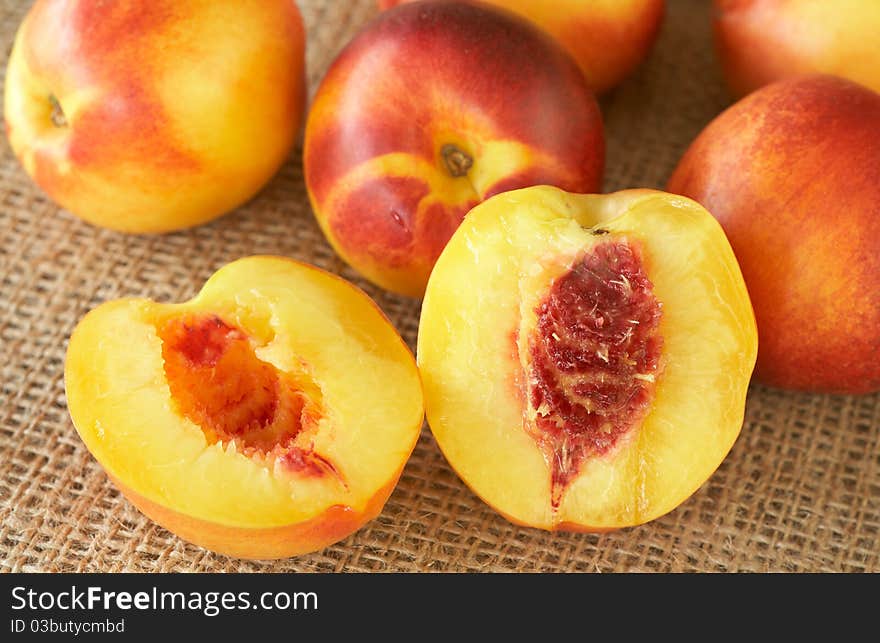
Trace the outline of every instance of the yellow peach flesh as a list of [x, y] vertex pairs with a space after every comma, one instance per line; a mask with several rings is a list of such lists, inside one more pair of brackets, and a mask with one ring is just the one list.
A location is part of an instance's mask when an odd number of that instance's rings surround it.
[[[714, 218], [692, 201], [657, 192], [629, 191], [607, 196], [574, 195], [547, 186], [504, 193], [473, 209], [440, 258], [427, 288], [419, 332], [418, 360], [424, 382], [428, 420], [433, 433], [450, 463], [479, 496], [513, 521], [546, 529], [602, 530], [644, 523], [669, 511], [693, 493], [721, 463], [741, 430], [746, 392], [758, 345], [750, 302], [731, 249]], [[663, 311], [659, 331], [663, 338], [663, 366], [647, 416], [610, 453], [588, 458], [568, 487], [557, 510], [551, 506], [551, 468], [525, 426], [535, 417], [528, 395], [528, 340], [535, 324], [537, 305], [552, 283], [592, 247], [613, 238], [639, 241], [645, 267]], [[599, 226], [609, 234], [593, 235], [592, 227]]]
[[[275, 529], [307, 522], [339, 507], [364, 516], [362, 523], [374, 516], [389, 494], [418, 437], [422, 416], [421, 386], [412, 356], [390, 323], [363, 293], [341, 279], [294, 261], [271, 257], [254, 257], [233, 262], [216, 273], [193, 300], [180, 304], [160, 304], [145, 300], [129, 299], [106, 303], [85, 316], [72, 335], [64, 372], [71, 418], [88, 448], [115, 481], [165, 512], [228, 528]], [[333, 464], [340, 476], [313, 476], [258, 453], [246, 455], [234, 443], [210, 440], [203, 428], [184, 417], [167, 381], [160, 330], [171, 319], [209, 313], [246, 332], [257, 358], [298, 382], [307, 382], [320, 392], [322, 414], [307, 437], [315, 452]], [[273, 557], [300, 553], [296, 542], [288, 542], [283, 549], [267, 552]], [[211, 542], [212, 548], [224, 551], [223, 543]]]

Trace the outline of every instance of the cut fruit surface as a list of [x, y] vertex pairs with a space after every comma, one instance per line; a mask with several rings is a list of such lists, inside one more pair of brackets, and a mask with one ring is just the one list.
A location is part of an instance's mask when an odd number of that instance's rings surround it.
[[196, 298], [181, 304], [162, 304], [138, 298], [108, 302], [87, 315], [72, 334], [64, 372], [70, 415], [84, 443], [124, 493], [150, 517], [186, 539], [216, 551], [249, 558], [275, 558], [312, 551], [343, 538], [380, 512], [417, 440], [423, 417], [421, 385], [412, 355], [389, 321], [365, 294], [346, 281], [300, 262], [274, 257], [252, 257], [231, 263], [213, 275]]
[[550, 463], [552, 507], [558, 508], [567, 485], [578, 475], [582, 461], [589, 457], [608, 453], [643, 417], [653, 399], [653, 389], [659, 369], [662, 341], [658, 331], [661, 309], [645, 272], [639, 252], [629, 241], [600, 242], [576, 260], [569, 270], [554, 281], [543, 301], [538, 305], [536, 325], [529, 337], [526, 371], [528, 402], [535, 411], [534, 421], [525, 424]]
[[751, 305], [737, 264], [722, 229], [707, 211], [689, 199], [649, 190], [632, 190], [609, 195], [576, 195], [547, 186], [500, 194], [471, 211], [442, 254], [428, 283], [419, 331], [418, 360], [424, 384], [429, 425], [450, 464], [480, 497], [514, 522], [547, 529], [604, 530], [644, 523], [672, 510], [694, 492], [722, 462], [741, 430], [746, 394], [757, 351], [757, 335]]

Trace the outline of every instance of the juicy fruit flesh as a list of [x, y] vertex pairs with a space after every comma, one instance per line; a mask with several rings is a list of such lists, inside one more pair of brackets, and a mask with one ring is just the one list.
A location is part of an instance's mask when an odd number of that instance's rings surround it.
[[[418, 348], [429, 425], [437, 443], [457, 473], [487, 503], [515, 523], [551, 530], [601, 531], [642, 524], [673, 510], [698, 489], [726, 457], [742, 428], [746, 395], [757, 349], [757, 334], [747, 291], [730, 245], [717, 221], [694, 201], [646, 189], [605, 195], [579, 195], [541, 186], [501, 194], [472, 209], [442, 254], [432, 274], [421, 312]], [[557, 508], [552, 505], [552, 461], [533, 436], [537, 411], [531, 402], [531, 355], [540, 309], [553, 288], [588, 253], [610, 241], [625, 242], [638, 251], [662, 312], [655, 334], [663, 339], [648, 412], [605, 454], [594, 453], [581, 461], [579, 471], [568, 483]]]
[[662, 337], [658, 332], [662, 306], [655, 296], [637, 248], [625, 241], [609, 241], [596, 246], [555, 282], [537, 310], [537, 325], [530, 342], [529, 401], [536, 413], [534, 424], [526, 423], [527, 429], [542, 450], [551, 470], [551, 505], [558, 508], [565, 490], [586, 459], [608, 453], [621, 439], [638, 425], [650, 406], [661, 361]]
[[302, 384], [257, 357], [246, 332], [211, 314], [174, 317], [165, 322], [157, 331], [163, 343], [162, 352], [166, 377], [174, 401], [179, 412], [202, 429], [209, 443], [234, 444], [236, 449], [247, 456], [268, 458], [296, 471], [317, 475], [337, 472], [331, 462], [301, 444], [302, 438], [315, 431], [321, 415], [319, 390], [305, 391]]

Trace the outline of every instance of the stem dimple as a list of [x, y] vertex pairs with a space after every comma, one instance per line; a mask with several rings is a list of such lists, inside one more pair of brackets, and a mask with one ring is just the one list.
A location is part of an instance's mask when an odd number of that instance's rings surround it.
[[62, 128], [67, 127], [68, 122], [60, 103], [54, 94], [50, 94], [48, 98], [51, 108], [51, 113], [50, 117], [52, 122], [55, 127]]
[[473, 158], [456, 146], [452, 144], [446, 144], [440, 149], [447, 169], [451, 176], [457, 178], [465, 176], [473, 164]]

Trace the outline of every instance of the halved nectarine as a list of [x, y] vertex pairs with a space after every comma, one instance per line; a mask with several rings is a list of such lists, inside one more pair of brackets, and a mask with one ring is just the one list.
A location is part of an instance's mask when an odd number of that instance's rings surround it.
[[544, 186], [502, 193], [472, 210], [442, 253], [429, 281], [421, 317], [417, 356], [423, 380], [429, 424], [444, 454], [466, 483], [491, 506], [516, 523], [547, 529], [599, 531], [640, 524], [666, 514], [690, 496], [723, 461], [741, 430], [746, 394], [757, 351], [757, 335], [751, 304], [737, 263], [721, 227], [707, 211], [689, 199], [649, 190], [626, 191], [608, 195], [579, 195]]
[[84, 317], [71, 336], [65, 367], [67, 400], [73, 422], [84, 443], [122, 491], [142, 512], [185, 539], [218, 552], [246, 558], [278, 558], [316, 550], [344, 538], [378, 514], [389, 496], [418, 437], [423, 417], [422, 387], [412, 354], [386, 317], [364, 293], [346, 281], [305, 264], [277, 257], [252, 257], [233, 262], [214, 274], [195, 298], [182, 304], [163, 304], [143, 299], [124, 299], [103, 304]]

